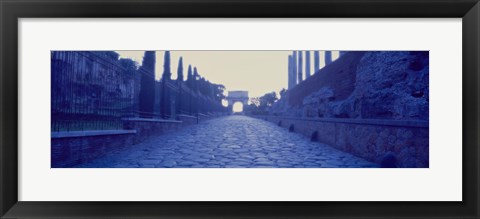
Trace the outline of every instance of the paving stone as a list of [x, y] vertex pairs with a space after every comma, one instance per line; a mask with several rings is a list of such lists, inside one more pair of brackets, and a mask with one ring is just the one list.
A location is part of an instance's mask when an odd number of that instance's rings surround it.
[[168, 167], [181, 168], [223, 168], [227, 167], [238, 168], [305, 168], [378, 167], [378, 165], [318, 142], [311, 142], [309, 138], [297, 133], [290, 133], [287, 129], [280, 127], [273, 123], [244, 116], [234, 115], [208, 120], [195, 125], [185, 127], [178, 131], [158, 135], [150, 138], [137, 145], [113, 152], [100, 159], [79, 165], [77, 167], [120, 167], [118, 168], [155, 167], [164, 168]]
[[160, 160], [142, 160], [137, 163], [141, 166], [153, 165], [154, 166], [160, 163]]
[[165, 167], [173, 167], [177, 165], [177, 162], [172, 160], [166, 160], [168, 161], [164, 161], [159, 164], [158, 165], [158, 166]]

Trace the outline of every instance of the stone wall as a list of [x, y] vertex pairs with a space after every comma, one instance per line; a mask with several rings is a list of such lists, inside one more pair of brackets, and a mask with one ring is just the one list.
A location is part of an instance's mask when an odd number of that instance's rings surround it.
[[138, 118], [127, 118], [123, 120], [123, 124], [125, 130], [135, 130], [136, 134], [134, 140], [134, 144], [141, 142], [150, 137], [159, 135], [179, 130], [181, 128], [183, 121], [171, 120], [156, 119]]
[[124, 120], [124, 130], [103, 130], [81, 131], [57, 132], [52, 132], [51, 141], [51, 164], [52, 168], [72, 167], [78, 164], [84, 163], [103, 156], [115, 150], [133, 146], [141, 142], [150, 137], [178, 130], [182, 125], [183, 121], [146, 119], [142, 118], [129, 118]]
[[261, 117], [293, 131], [301, 133], [311, 138], [355, 155], [380, 164], [396, 159], [397, 167], [429, 167], [429, 127], [429, 51], [351, 51], [346, 53], [333, 62], [318, 71], [312, 76], [288, 90], [279, 101], [275, 102], [269, 111], [270, 117]]
[[195, 124], [198, 124], [199, 120], [196, 116], [192, 116], [183, 114], [179, 114], [178, 116], [177, 114], [177, 118], [181, 121], [183, 122], [183, 126]]
[[124, 148], [128, 145], [134, 144], [135, 130], [103, 130], [101, 131], [85, 131], [63, 132], [52, 132], [51, 141], [51, 167], [54, 168], [71, 167], [103, 156], [111, 151]]
[[303, 106], [303, 99], [307, 96], [324, 87], [332, 90], [332, 95], [329, 99], [338, 101], [343, 100], [350, 96], [355, 87], [356, 75], [357, 68], [360, 61], [366, 52], [353, 52], [344, 56], [340, 59], [333, 63], [324, 67], [306, 80], [303, 81], [293, 88], [289, 90], [289, 94], [288, 101], [291, 106]]
[[199, 113], [198, 116], [193, 116], [181, 114], [177, 115], [177, 118], [181, 121], [182, 121], [184, 126], [193, 124], [197, 124], [200, 122], [215, 118], [228, 115], [230, 113], [222, 113], [216, 112], [218, 113], [209, 113], [205, 114]]
[[357, 52], [347, 52], [347, 53], [315, 73], [315, 74], [287, 91], [285, 95], [273, 105], [270, 111], [270, 115], [316, 118], [387, 119], [398, 120], [421, 120], [428, 121], [429, 117], [429, 51], [385, 51]]
[[123, 119], [124, 130], [102, 130], [80, 131], [56, 132], [52, 132], [51, 141], [51, 168], [72, 167], [79, 164], [84, 163], [103, 156], [115, 150], [133, 146], [145, 140], [150, 137], [161, 135], [167, 133], [176, 131], [184, 126], [197, 124], [199, 122], [225, 115], [222, 113], [216, 113], [207, 115], [203, 114], [199, 114], [199, 118], [187, 115], [178, 115], [178, 120], [147, 119], [145, 118], [127, 118]]
[[396, 167], [412, 168], [414, 167], [429, 168], [429, 134], [428, 121], [410, 121], [367, 119], [320, 119], [270, 116], [254, 116], [254, 117], [274, 123], [293, 132], [300, 133], [308, 137], [313, 141], [317, 141], [331, 146], [354, 155], [379, 164], [393, 157], [396, 161]]

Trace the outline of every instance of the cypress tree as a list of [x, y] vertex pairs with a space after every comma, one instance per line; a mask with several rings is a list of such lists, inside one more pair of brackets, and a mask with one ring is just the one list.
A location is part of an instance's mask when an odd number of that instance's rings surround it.
[[[192, 89], [192, 80], [193, 76], [192, 69], [191, 65], [188, 66], [187, 76], [187, 80], [186, 84], [188, 88]], [[192, 95], [190, 93], [186, 95], [188, 95], [188, 99], [187, 101], [188, 105], [188, 109], [189, 113], [193, 113], [193, 104], [192, 106], [193, 99]]]
[[177, 81], [182, 82], [183, 82], [183, 58], [181, 57], [180, 56], [177, 70]]
[[171, 114], [171, 110], [170, 92], [168, 86], [168, 84], [171, 78], [170, 65], [170, 53], [169, 51], [165, 51], [164, 60], [164, 71], [162, 75], [161, 91], [161, 95], [160, 108], [161, 117], [165, 119], [169, 117]]
[[141, 75], [140, 89], [139, 96], [139, 108], [140, 114], [146, 114], [141, 116], [151, 117], [153, 113], [155, 93], [155, 75], [154, 77], [155, 69], [155, 61], [156, 57], [155, 55], [155, 51], [146, 51], [142, 62], [142, 66], [139, 68], [139, 72]]
[[177, 72], [177, 83], [178, 89], [176, 101], [176, 113], [179, 114], [182, 112], [182, 98], [183, 94], [182, 90], [183, 78], [183, 58], [181, 57], [180, 56], [179, 60]]
[[164, 70], [162, 75], [162, 79], [166, 79], [170, 80], [171, 79], [171, 75], [170, 60], [170, 51], [165, 51], [164, 58]]
[[192, 83], [193, 75], [191, 65], [189, 65], [187, 75], [187, 86], [191, 89], [193, 88]]
[[198, 72], [196, 67], [194, 67], [192, 82], [193, 81], [192, 85], [193, 83], [193, 89], [196, 93], [197, 92], [199, 91], [199, 87], [197, 81], [198, 83], [197, 79], [199, 76]]
[[[198, 80], [197, 82], [198, 75], [199, 75], [196, 67], [194, 67], [192, 81], [192, 89], [194, 92], [194, 93], [198, 95]], [[193, 109], [193, 113], [198, 114], [199, 110], [199, 99], [197, 98], [192, 101]]]

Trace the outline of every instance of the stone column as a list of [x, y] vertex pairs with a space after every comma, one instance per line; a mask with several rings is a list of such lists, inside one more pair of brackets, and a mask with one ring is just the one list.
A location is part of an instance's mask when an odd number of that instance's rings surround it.
[[320, 70], [320, 55], [319, 51], [314, 51], [314, 74], [318, 71]]
[[325, 65], [327, 65], [331, 63], [332, 61], [332, 56], [331, 51], [325, 51]]
[[303, 66], [302, 51], [298, 51], [298, 58], [299, 56], [298, 65], [298, 83], [299, 83], [303, 81]]
[[295, 51], [293, 51], [292, 62], [292, 71], [293, 85], [296, 85], [297, 83], [297, 52]]
[[306, 70], [305, 73], [306, 71], [306, 75], [305, 79], [309, 78], [311, 74], [310, 61], [310, 51], [306, 51], [305, 55], [306, 63], [306, 67], [305, 65]]
[[288, 58], [288, 89], [291, 89], [293, 87], [292, 84], [293, 80], [292, 79], [292, 55], [289, 55]]

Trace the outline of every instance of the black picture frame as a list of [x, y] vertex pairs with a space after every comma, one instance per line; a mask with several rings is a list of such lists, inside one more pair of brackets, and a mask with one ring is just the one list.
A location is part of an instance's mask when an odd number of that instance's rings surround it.
[[[129, 0], [110, 1], [76, 0], [0, 0], [1, 27], [0, 49], [1, 53], [0, 96], [1, 113], [0, 118], [0, 217], [5, 218], [81, 218], [85, 217], [94, 218], [114, 217], [131, 218], [188, 218], [192, 217], [215, 218], [279, 218], [377, 218], [479, 218], [479, 165], [478, 127], [479, 123], [479, 99], [480, 5], [477, 0], [281, 0], [221, 0], [145, 0], [141, 1]], [[18, 202], [18, 77], [18, 18], [72, 18], [74, 17], [102, 18], [165, 17], [210, 17], [214, 18], [237, 17], [268, 17], [273, 18], [314, 17], [346, 17], [395, 18], [399, 17], [416, 18], [462, 18], [463, 50], [462, 77], [463, 125], [463, 202], [457, 202]]]

